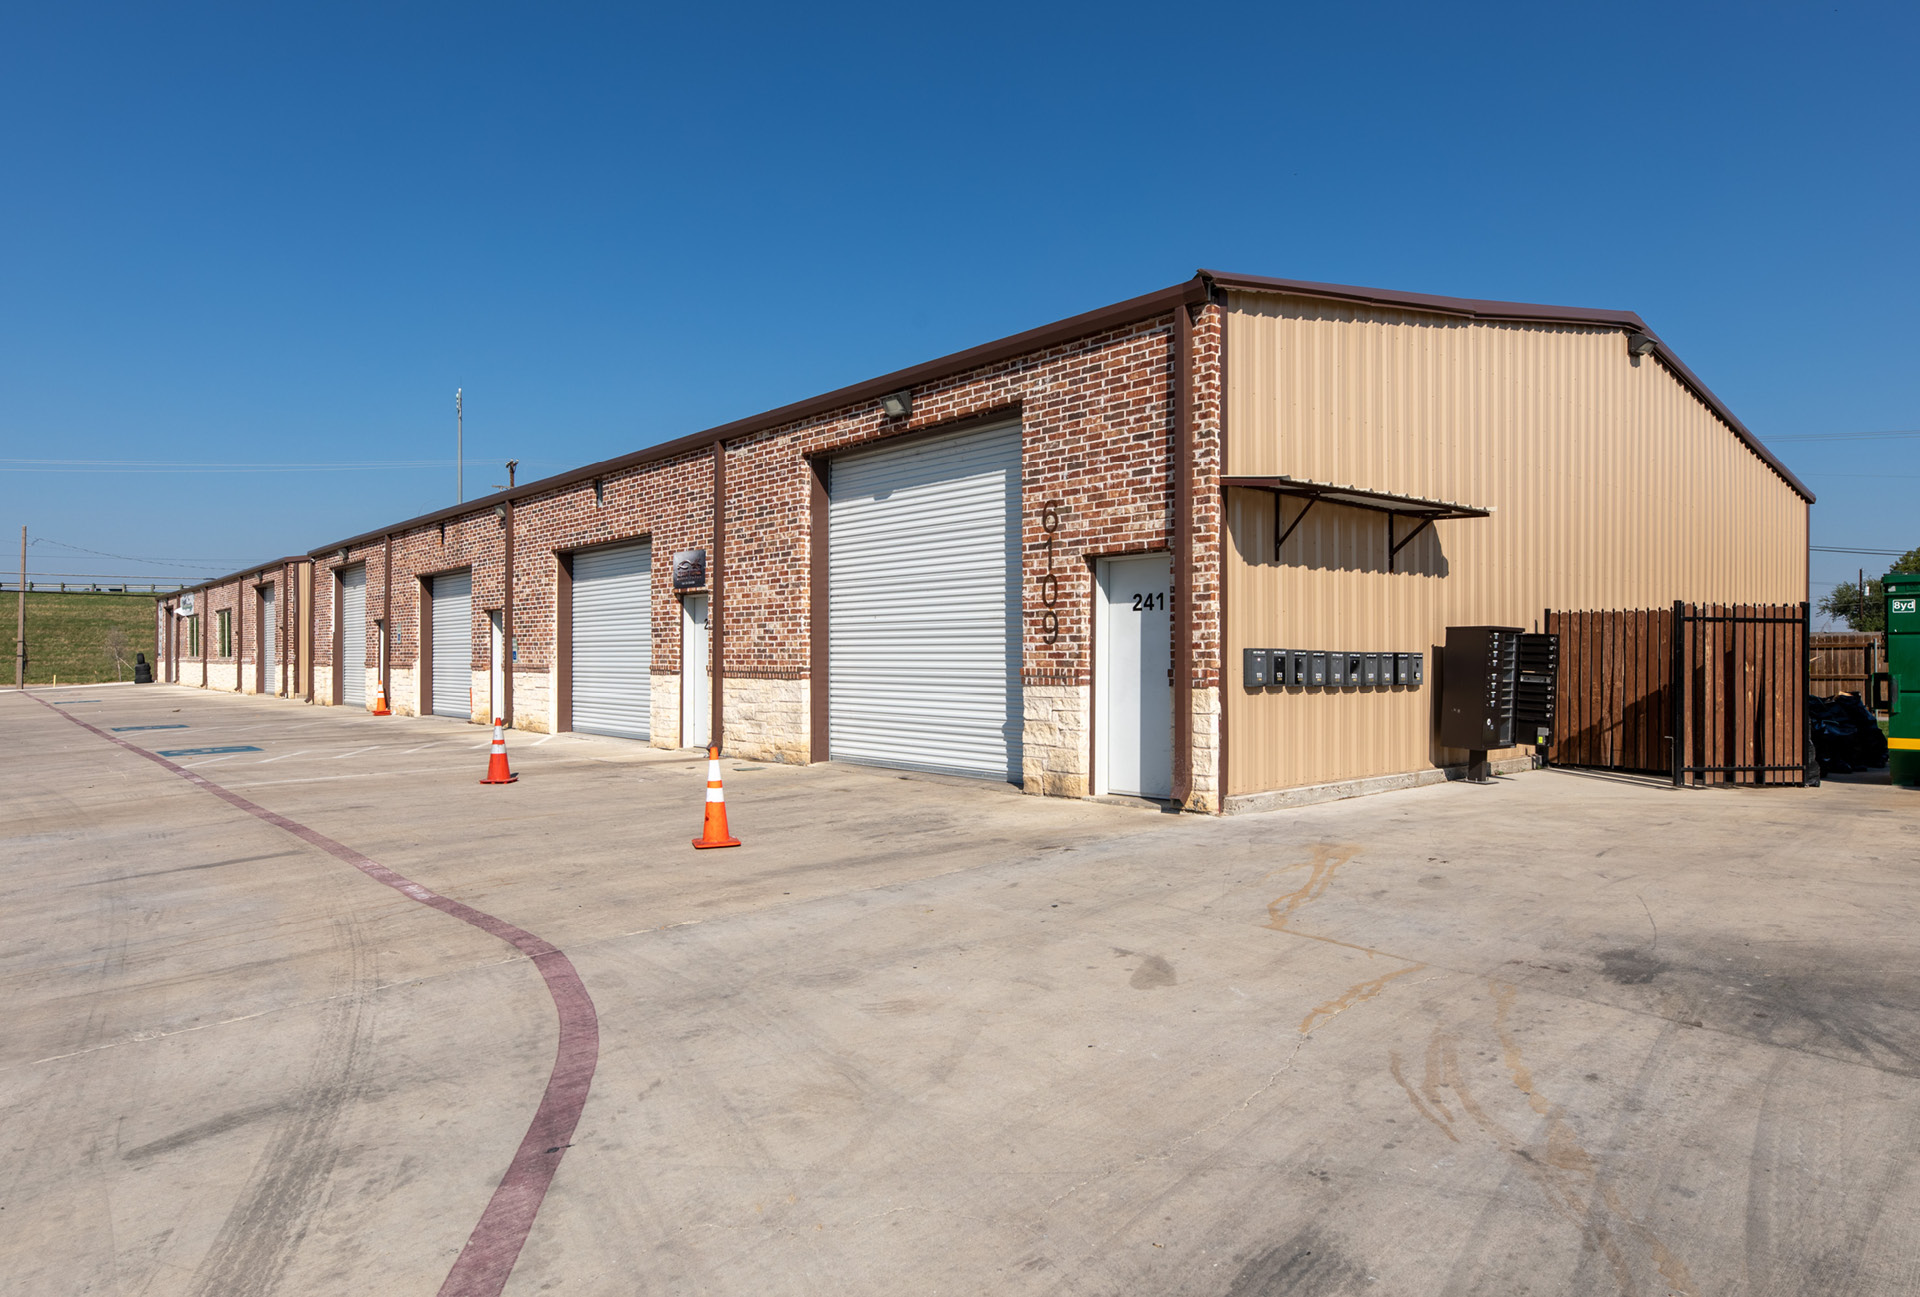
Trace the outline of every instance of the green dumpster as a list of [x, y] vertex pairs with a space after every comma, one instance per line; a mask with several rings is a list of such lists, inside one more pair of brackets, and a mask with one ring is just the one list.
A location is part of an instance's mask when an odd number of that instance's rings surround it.
[[1920, 787], [1920, 574], [1890, 574], [1885, 577], [1887, 671], [1875, 681], [1875, 703], [1889, 711], [1889, 766], [1892, 783]]

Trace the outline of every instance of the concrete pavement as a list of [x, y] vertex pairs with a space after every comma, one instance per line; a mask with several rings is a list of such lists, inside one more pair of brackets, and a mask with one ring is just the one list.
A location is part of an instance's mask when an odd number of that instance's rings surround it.
[[[1219, 821], [860, 768], [725, 765], [738, 850], [695, 853], [704, 763], [591, 736], [509, 736], [519, 784], [484, 788], [485, 729], [160, 688], [46, 691], [41, 697], [448, 897], [538, 935], [578, 968], [600, 1032], [592, 1089], [504, 1291], [520, 1293], [1899, 1293], [1920, 1289], [1920, 987], [1920, 803], [1890, 787], [1677, 792], [1650, 782], [1553, 771]], [[3, 696], [0, 937], [9, 1028], [0, 1039], [0, 1117], [11, 1174], [0, 1190], [0, 1290], [23, 1293], [435, 1293], [513, 1161], [555, 1063], [555, 1002], [525, 955], [16, 694]]]

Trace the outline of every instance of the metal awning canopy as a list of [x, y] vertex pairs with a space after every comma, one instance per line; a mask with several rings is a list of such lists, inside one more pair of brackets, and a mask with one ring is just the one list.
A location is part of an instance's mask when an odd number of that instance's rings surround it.
[[[1283, 544], [1316, 504], [1322, 501], [1387, 514], [1389, 549], [1388, 570], [1392, 572], [1398, 553], [1423, 530], [1438, 520], [1490, 517], [1494, 510], [1440, 500], [1368, 490], [1352, 486], [1281, 476], [1222, 476], [1223, 486], [1265, 490], [1275, 494], [1275, 561], [1279, 560]], [[1279, 496], [1292, 496], [1306, 500], [1304, 506], [1283, 529]], [[1396, 536], [1397, 520], [1402, 517], [1419, 520], [1404, 536]]]

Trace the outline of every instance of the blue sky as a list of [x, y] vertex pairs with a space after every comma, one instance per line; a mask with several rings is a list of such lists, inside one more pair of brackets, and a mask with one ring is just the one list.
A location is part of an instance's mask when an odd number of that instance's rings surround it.
[[[1174, 282], [1200, 266], [1449, 294], [1636, 309], [1817, 492], [1814, 544], [1901, 550], [1920, 544], [1920, 437], [1839, 436], [1920, 429], [1920, 325], [1914, 312], [1920, 204], [1912, 6], [1277, 6], [661, 7], [5, 5], [0, 28], [0, 530], [30, 526], [38, 571], [212, 575], [452, 502], [453, 390], [466, 389], [469, 496], [483, 492], [517, 456], [523, 480], [685, 433]], [[170, 471], [177, 464], [278, 465], [339, 460], [427, 465], [346, 472]], [[40, 471], [26, 460], [153, 461], [139, 471]], [[1883, 560], [1815, 554], [1816, 588]]]

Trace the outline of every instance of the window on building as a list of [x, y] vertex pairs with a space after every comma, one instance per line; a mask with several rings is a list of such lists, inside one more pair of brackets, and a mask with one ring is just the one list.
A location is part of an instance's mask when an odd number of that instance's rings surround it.
[[197, 657], [200, 652], [200, 637], [198, 619], [197, 615], [190, 615], [185, 619], [187, 623], [188, 656]]
[[217, 611], [218, 627], [218, 655], [222, 657], [228, 657], [232, 655], [232, 641], [231, 610], [222, 610]]

